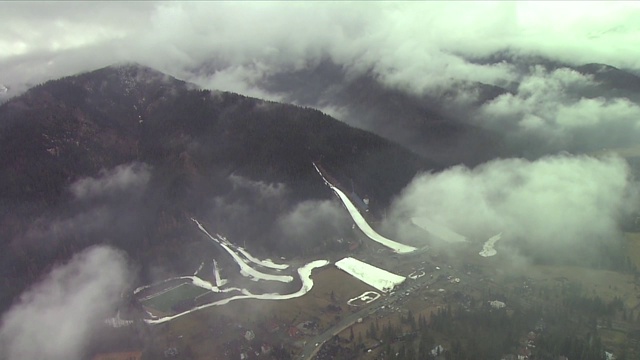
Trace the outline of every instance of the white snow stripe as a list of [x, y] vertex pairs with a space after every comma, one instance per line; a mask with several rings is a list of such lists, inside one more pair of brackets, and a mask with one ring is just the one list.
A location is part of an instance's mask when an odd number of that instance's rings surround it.
[[361, 214], [344, 193], [339, 189], [331, 184], [322, 174], [314, 162], [313, 166], [323, 179], [325, 183], [333, 190], [342, 201], [355, 223], [366, 236], [375, 241], [391, 249], [397, 253], [406, 253], [418, 250], [414, 247], [396, 242], [381, 235], [371, 228]]
[[250, 261], [258, 265], [265, 267], [279, 270], [283, 270], [288, 268], [290, 266], [287, 264], [278, 264], [273, 262], [269, 259], [262, 260], [254, 257], [242, 247], [235, 247], [236, 250], [242, 254]]
[[357, 209], [340, 189], [332, 186], [332, 188], [343, 202], [352, 218], [356, 224], [365, 235], [371, 239], [391, 249], [397, 253], [407, 253], [415, 251], [415, 247], [410, 246], [399, 243], [385, 237], [379, 234], [374, 230], [369, 225]]
[[394, 274], [385, 270], [351, 257], [346, 257], [335, 263], [335, 266], [349, 274], [382, 292], [387, 292], [391, 290], [396, 286], [404, 282], [406, 278], [402, 276]]
[[238, 254], [229, 247], [230, 243], [223, 237], [219, 235], [217, 238], [210, 235], [202, 225], [195, 219], [191, 218], [204, 233], [213, 241], [217, 243], [230, 254], [235, 261], [240, 267], [240, 273], [246, 277], [251, 277], [254, 281], [261, 280], [267, 280], [278, 281], [287, 283], [293, 281], [293, 277], [288, 275], [276, 275], [266, 274], [258, 271], [249, 266]]
[[479, 255], [485, 257], [489, 257], [493, 256], [497, 254], [497, 252], [494, 247], [496, 242], [501, 239], [502, 233], [500, 233], [495, 235], [486, 241], [483, 246], [483, 250], [479, 252]]
[[302, 296], [308, 292], [313, 288], [314, 283], [311, 278], [311, 274], [314, 269], [328, 265], [330, 262], [326, 260], [318, 260], [311, 262], [298, 269], [298, 273], [302, 281], [302, 287], [297, 291], [290, 294], [279, 294], [275, 293], [267, 294], [253, 294], [244, 288], [242, 291], [245, 295], [239, 295], [200, 306], [178, 314], [157, 319], [145, 319], [144, 322], [151, 324], [158, 324], [163, 323], [207, 307], [223, 305], [235, 300], [244, 299], [278, 300], [290, 299]]

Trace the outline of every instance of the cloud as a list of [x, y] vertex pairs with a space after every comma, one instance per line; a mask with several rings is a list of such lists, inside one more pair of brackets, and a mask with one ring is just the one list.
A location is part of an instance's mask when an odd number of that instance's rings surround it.
[[[621, 217], [632, 212], [635, 208], [638, 200], [637, 185], [632, 179], [628, 165], [624, 160], [616, 157], [595, 158], [586, 156], [557, 155], [544, 157], [532, 162], [522, 159], [506, 159], [494, 160], [472, 169], [458, 166], [436, 174], [424, 174], [417, 176], [394, 202], [389, 213], [392, 222], [405, 225], [411, 217], [423, 217], [444, 225], [478, 243], [499, 232], [503, 232], [503, 245], [526, 251], [527, 256], [547, 256], [555, 259], [584, 251], [594, 256], [600, 245], [614, 244], [620, 237], [618, 222]], [[401, 225], [396, 229], [399, 238], [411, 235], [410, 226]]]
[[[633, 2], [589, 2], [577, 6], [571, 2], [388, 2], [370, 3], [310, 2], [306, 3], [200, 2], [85, 3], [72, 5], [64, 3], [39, 4], [12, 2], [4, 5], [0, 19], [0, 66], [4, 71], [0, 83], [10, 90], [2, 98], [15, 95], [29, 87], [47, 80], [125, 61], [139, 62], [203, 87], [231, 91], [276, 101], [291, 99], [284, 88], [278, 93], [267, 90], [267, 84], [274, 74], [313, 67], [324, 61], [333, 62], [351, 79], [364, 73], [386, 86], [413, 93], [433, 95], [446, 114], [459, 119], [468, 119], [501, 134], [509, 132], [509, 145], [531, 158], [562, 150], [581, 151], [629, 143], [637, 134], [638, 104], [624, 99], [583, 99], [570, 95], [571, 91], [585, 87], [595, 90], [593, 79], [565, 69], [548, 72], [540, 68], [524, 69], [508, 62], [486, 63], [477, 60], [499, 52], [511, 54], [515, 59], [537, 56], [573, 65], [597, 62], [640, 72], [640, 48], [632, 45], [640, 33], [640, 5]], [[387, 130], [341, 104], [324, 101], [322, 94], [301, 105], [319, 107], [355, 126], [377, 130], [382, 135], [399, 140], [394, 130]], [[515, 94], [503, 95], [476, 112], [471, 106], [479, 97], [479, 90], [468, 84], [477, 81], [514, 90]], [[317, 83], [297, 86], [305, 90], [317, 88]], [[613, 125], [614, 131], [605, 134], [601, 127]]]
[[253, 192], [261, 198], [265, 200], [269, 200], [282, 197], [286, 195], [287, 191], [285, 184], [281, 183], [267, 183], [260, 181], [255, 181], [233, 173], [229, 178], [234, 190], [243, 189]]
[[70, 190], [77, 199], [84, 199], [114, 194], [126, 191], [130, 192], [139, 191], [146, 186], [151, 176], [150, 167], [143, 163], [133, 163], [127, 164], [119, 165], [112, 169], [106, 170], [101, 170], [98, 177], [89, 177], [78, 180], [70, 185]]
[[216, 231], [237, 241], [248, 239], [255, 243], [268, 241], [265, 236], [266, 229], [270, 229], [279, 213], [288, 206], [290, 191], [284, 183], [272, 183], [260, 181], [255, 181], [241, 175], [233, 174], [218, 184], [219, 193], [208, 201], [209, 210], [206, 216]]
[[297, 204], [292, 210], [287, 213], [280, 216], [277, 221], [277, 226], [280, 232], [288, 241], [300, 244], [311, 244], [318, 243], [325, 240], [334, 240], [337, 238], [345, 236], [345, 231], [348, 230], [351, 223], [348, 219], [348, 215], [345, 210], [338, 205], [335, 201], [325, 200], [308, 200]]
[[33, 247], [41, 251], [58, 245], [58, 241], [72, 237], [77, 237], [84, 238], [89, 234], [103, 230], [113, 221], [114, 212], [107, 207], [103, 206], [97, 206], [84, 211], [79, 211], [75, 214], [68, 217], [56, 218], [42, 217], [37, 219], [30, 225], [25, 234], [24, 238], [19, 239], [20, 242], [30, 241]]
[[504, 133], [510, 142], [510, 146], [524, 148], [526, 152], [541, 155], [565, 150], [575, 152], [595, 151], [604, 148], [632, 146], [640, 134], [640, 106], [627, 98], [586, 97], [581, 95], [591, 93], [599, 84], [589, 75], [583, 75], [573, 70], [562, 68], [550, 72], [539, 66], [535, 66], [521, 81], [514, 93], [506, 93], [481, 106], [475, 118], [476, 124]]
[[[14, 89], [18, 83], [37, 82], [124, 60], [137, 61], [208, 86], [229, 86], [233, 90], [252, 91], [258, 77], [285, 69], [298, 69], [328, 58], [352, 72], [372, 71], [384, 83], [419, 91], [446, 87], [453, 81], [480, 81], [499, 85], [514, 78], [513, 68], [505, 64], [482, 65], [469, 62], [465, 58], [483, 56], [506, 50], [521, 54], [535, 54], [574, 64], [598, 62], [640, 70], [640, 49], [632, 45], [640, 32], [640, 6], [632, 2], [589, 2], [579, 6], [566, 2], [484, 2], [462, 3], [430, 2], [384, 3], [254, 3], [202, 2], [180, 3], [155, 2], [133, 3], [32, 4], [7, 3], [0, 15], [0, 63], [8, 78], [1, 81]], [[212, 62], [219, 71], [206, 75], [192, 71]]]
[[109, 247], [100, 246], [90, 248], [76, 255], [67, 263], [53, 269], [42, 281], [23, 293], [16, 304], [3, 315], [0, 330], [0, 357], [8, 360], [27, 359], [78, 359], [87, 355], [83, 353], [94, 330], [112, 311], [115, 304], [119, 301], [121, 292], [128, 283], [129, 272], [125, 256], [119, 251]]
[[36, 219], [30, 223], [23, 236], [15, 239], [16, 245], [21, 247], [26, 246], [34, 252], [47, 253], [62, 242], [69, 241], [76, 242], [115, 241], [123, 245], [140, 236], [140, 222], [147, 216], [149, 203], [143, 205], [140, 201], [151, 177], [151, 168], [148, 164], [134, 162], [130, 164], [122, 164], [110, 169], [104, 169], [95, 177], [88, 177], [77, 180], [69, 186], [69, 190], [76, 201], [66, 208], [44, 213]]

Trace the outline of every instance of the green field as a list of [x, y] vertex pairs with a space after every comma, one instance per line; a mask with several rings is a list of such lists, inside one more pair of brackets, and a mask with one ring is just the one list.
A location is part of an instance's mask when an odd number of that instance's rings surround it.
[[208, 290], [198, 287], [194, 285], [185, 283], [180, 285], [177, 287], [159, 295], [146, 300], [142, 302], [143, 305], [153, 309], [155, 309], [167, 314], [172, 313], [172, 306], [184, 300], [196, 298], [194, 297], [208, 292]]

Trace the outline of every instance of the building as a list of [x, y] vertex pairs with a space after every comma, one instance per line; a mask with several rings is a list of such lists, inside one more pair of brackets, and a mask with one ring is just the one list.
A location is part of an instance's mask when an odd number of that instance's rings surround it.
[[273, 349], [271, 345], [266, 343], [263, 343], [261, 347], [261, 353], [265, 355], [271, 353], [271, 352]]
[[296, 337], [300, 336], [301, 332], [300, 331], [297, 327], [293, 326], [290, 326], [288, 331], [288, 335], [291, 337]]
[[348, 195], [350, 195], [349, 197], [353, 204], [357, 207], [360, 212], [368, 212], [369, 210], [369, 199], [365, 197], [366, 201], [365, 201], [361, 198], [353, 191]]
[[278, 322], [274, 321], [270, 321], [266, 326], [266, 328], [267, 332], [272, 333], [274, 333], [280, 330], [280, 326]]
[[489, 304], [492, 308], [496, 309], [500, 309], [506, 307], [506, 305], [504, 302], [496, 300], [492, 301], [489, 301]]

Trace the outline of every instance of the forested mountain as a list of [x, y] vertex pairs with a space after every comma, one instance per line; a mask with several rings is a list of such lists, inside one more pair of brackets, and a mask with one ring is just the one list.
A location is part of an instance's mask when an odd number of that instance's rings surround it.
[[[143, 66], [128, 63], [41, 84], [0, 106], [0, 214], [2, 291], [1, 307], [6, 306], [12, 297], [56, 262], [64, 260], [80, 249], [95, 243], [110, 243], [124, 249], [144, 266], [167, 261], [180, 268], [180, 257], [190, 252], [188, 245], [197, 239], [189, 217], [200, 216], [215, 229], [266, 251], [299, 249], [288, 239], [281, 239], [273, 228], [279, 217], [307, 199], [328, 199], [332, 196], [313, 168], [312, 162], [319, 162], [337, 178], [372, 199], [372, 206], [383, 207], [420, 171], [436, 169], [438, 165], [368, 132], [351, 127], [316, 110], [254, 99], [231, 93], [203, 90]], [[180, 255], [169, 260], [171, 252]]]
[[[477, 82], [452, 79], [445, 88], [421, 91], [408, 86], [388, 84], [373, 70], [361, 71], [325, 60], [309, 64], [301, 69], [277, 71], [259, 80], [256, 85], [261, 89], [278, 95], [287, 101], [333, 111], [340, 120], [398, 142], [417, 153], [437, 160], [448, 165], [461, 164], [474, 166], [498, 157], [523, 157], [531, 159], [563, 150], [577, 153], [594, 151], [594, 147], [601, 145], [600, 131], [587, 128], [586, 134], [581, 134], [561, 144], [546, 144], [550, 135], [532, 133], [522, 120], [528, 114], [538, 116], [553, 126], [559, 117], [554, 112], [559, 107], [580, 107], [591, 100], [607, 105], [640, 101], [640, 77], [628, 71], [603, 64], [590, 63], [578, 66], [534, 55], [525, 55], [504, 51], [486, 57], [466, 59], [471, 64], [508, 68], [511, 79], [498, 86]], [[624, 135], [630, 133], [629, 129], [612, 131], [611, 142], [624, 146], [634, 142]], [[550, 110], [544, 114], [545, 106], [532, 106], [538, 100]], [[491, 111], [497, 107], [507, 112]], [[529, 109], [519, 109], [524, 104]], [[200, 71], [207, 73], [206, 66]]]
[[[406, 89], [396, 88], [384, 85], [370, 72], [354, 76], [344, 68], [328, 60], [324, 60], [315, 65], [297, 71], [276, 73], [264, 79], [260, 85], [268, 91], [284, 94], [289, 101], [310, 106], [335, 108], [342, 113], [341, 120], [398, 142], [424, 156], [428, 156], [444, 163], [474, 165], [493, 158], [502, 154], [502, 140], [496, 133], [461, 120], [469, 109], [452, 106], [457, 95], [455, 90], [450, 89], [437, 95], [429, 94], [418, 95]], [[459, 91], [473, 91], [477, 96], [477, 102], [482, 103], [506, 92], [506, 89], [481, 83], [460, 84]]]

